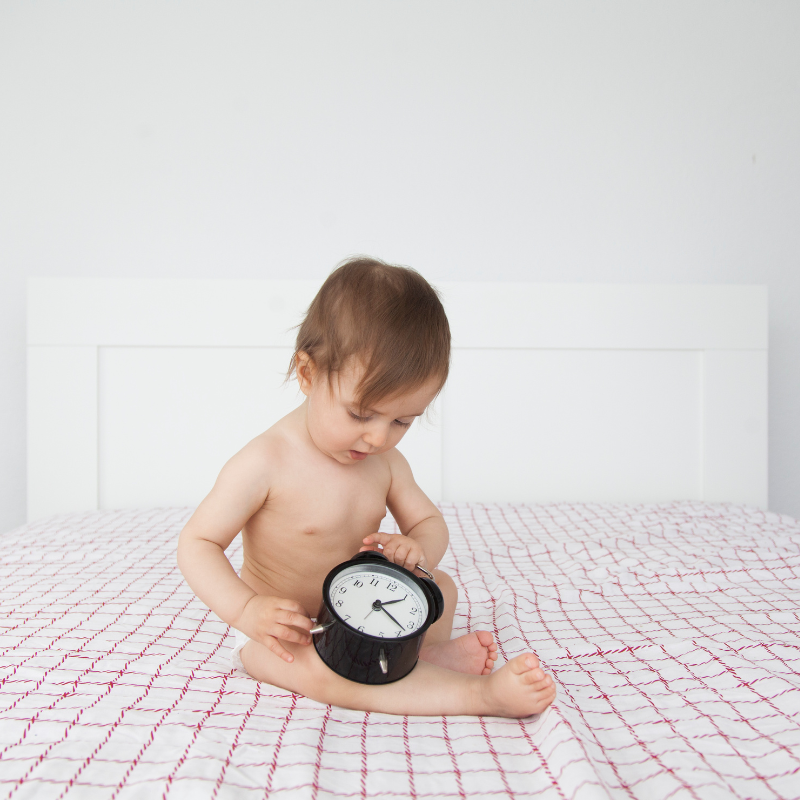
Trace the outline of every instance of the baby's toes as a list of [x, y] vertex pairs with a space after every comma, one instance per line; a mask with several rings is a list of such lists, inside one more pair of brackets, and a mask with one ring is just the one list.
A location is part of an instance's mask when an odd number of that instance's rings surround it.
[[496, 649], [496, 645], [492, 636], [488, 631], [477, 631], [476, 635], [480, 644], [484, 647], [488, 649]]
[[543, 679], [536, 681], [530, 683], [529, 685], [532, 690], [538, 692], [542, 692], [549, 689], [554, 687], [551, 678], [549, 676], [545, 676]]
[[524, 683], [530, 686], [544, 680], [548, 677], [541, 668], [537, 667], [528, 671], [521, 676]]
[[507, 662], [502, 669], [508, 670], [519, 678], [523, 679], [539, 666], [539, 662], [535, 655], [531, 653], [527, 653], [516, 656]]

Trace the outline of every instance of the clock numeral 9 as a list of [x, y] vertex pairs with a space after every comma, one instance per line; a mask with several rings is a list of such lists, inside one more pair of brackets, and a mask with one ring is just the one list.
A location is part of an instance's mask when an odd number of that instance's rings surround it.
[[345, 593], [346, 591], [346, 587], [341, 587], [339, 590], [340, 593]]

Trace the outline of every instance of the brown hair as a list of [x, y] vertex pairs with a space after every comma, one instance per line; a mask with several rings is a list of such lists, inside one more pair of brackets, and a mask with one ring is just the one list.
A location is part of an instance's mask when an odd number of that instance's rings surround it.
[[439, 379], [439, 392], [448, 377], [450, 354], [450, 333], [448, 321], [438, 294], [421, 275], [411, 268], [391, 265], [374, 258], [359, 256], [344, 260], [328, 277], [312, 302], [298, 331], [295, 348], [287, 374], [288, 380], [296, 369], [298, 352], [306, 352], [322, 375], [336, 375], [353, 356], [363, 363], [365, 370], [356, 391], [356, 401], [363, 410], [371, 408], [374, 403], [399, 391], [417, 389], [433, 377]]

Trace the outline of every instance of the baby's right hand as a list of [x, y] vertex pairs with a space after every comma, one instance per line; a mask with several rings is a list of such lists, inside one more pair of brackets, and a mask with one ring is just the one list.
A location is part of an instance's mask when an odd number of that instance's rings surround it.
[[311, 644], [311, 637], [305, 632], [311, 630], [313, 623], [302, 605], [293, 600], [263, 595], [256, 595], [248, 601], [236, 626], [244, 633], [265, 646], [290, 664], [294, 657], [281, 645], [280, 640], [306, 645]]

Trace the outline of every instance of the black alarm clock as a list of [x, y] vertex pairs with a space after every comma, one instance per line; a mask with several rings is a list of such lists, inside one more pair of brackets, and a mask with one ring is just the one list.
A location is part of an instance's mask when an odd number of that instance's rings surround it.
[[333, 568], [324, 580], [322, 601], [315, 625], [310, 631], [316, 650], [324, 662], [339, 675], [353, 681], [366, 684], [385, 684], [404, 678], [415, 666], [427, 629], [442, 616], [444, 608], [443, 596], [430, 573], [417, 567], [431, 577], [421, 578], [404, 568], [391, 562], [378, 551], [365, 551]]

